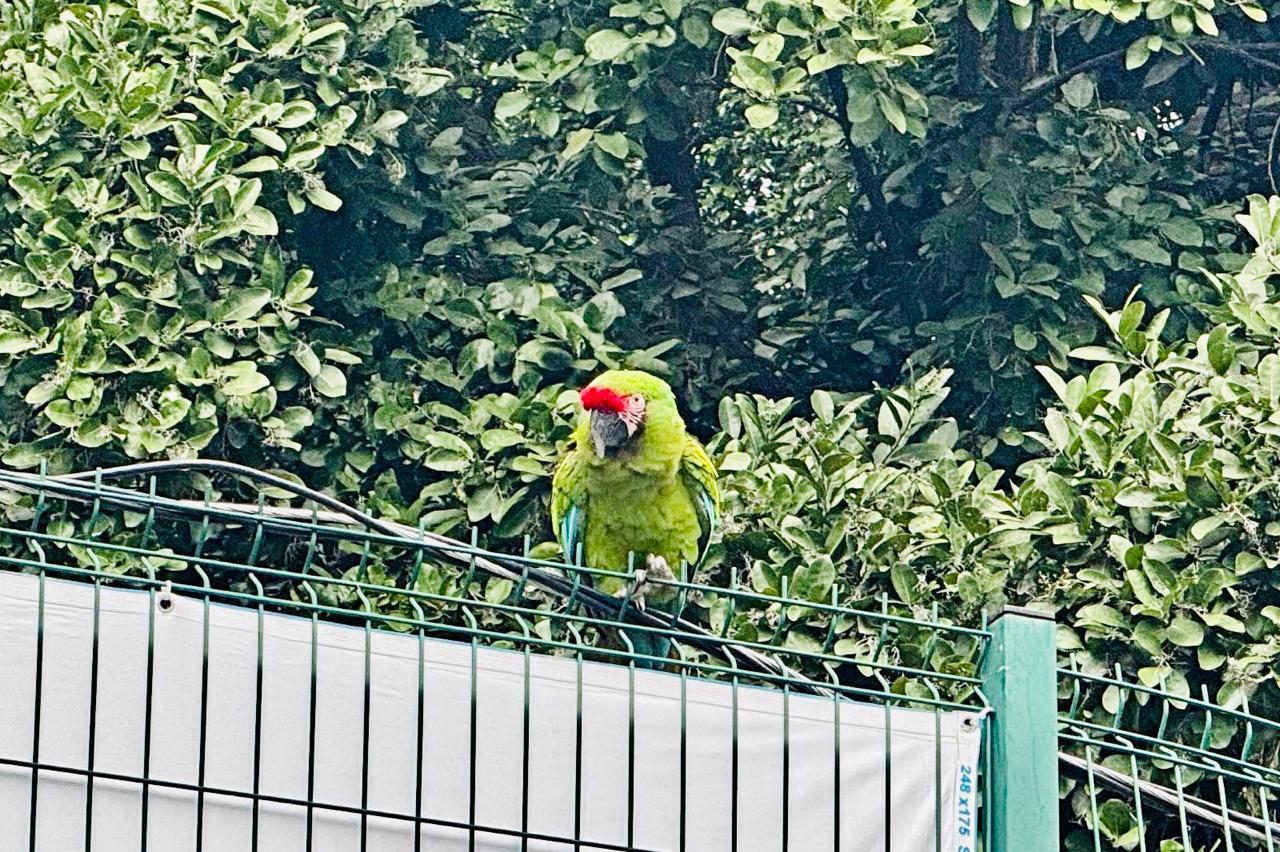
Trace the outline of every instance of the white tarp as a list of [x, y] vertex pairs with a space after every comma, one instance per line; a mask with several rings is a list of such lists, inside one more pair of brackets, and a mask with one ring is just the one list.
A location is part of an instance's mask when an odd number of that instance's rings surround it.
[[[980, 736], [974, 717], [842, 702], [840, 710], [840, 850], [935, 851], [935, 811], [942, 813], [941, 851], [973, 846], [965, 827]], [[429, 639], [425, 644], [425, 739], [422, 766], [416, 764], [419, 661], [417, 637], [374, 631], [371, 638], [368, 808], [412, 817], [417, 775], [421, 772], [425, 818], [469, 824], [471, 646]], [[84, 768], [88, 755], [93, 604], [92, 585], [46, 580], [39, 763]], [[102, 589], [94, 770], [134, 777], [142, 774], [149, 600], [143, 592]], [[252, 792], [258, 616], [255, 609], [210, 605], [205, 785]], [[312, 627], [309, 619], [267, 614], [265, 620], [260, 779], [261, 794], [307, 800]], [[192, 784], [198, 780], [204, 606], [180, 595], [170, 611], [156, 611], [150, 778]], [[364, 713], [364, 631], [321, 622], [318, 639], [313, 801], [359, 808], [361, 801]], [[587, 663], [582, 672], [582, 850], [627, 843], [628, 672], [621, 667]], [[478, 651], [475, 822], [488, 828], [521, 829], [524, 656], [483, 647]], [[640, 671], [635, 676], [634, 849], [680, 849], [680, 679], [668, 673]], [[529, 831], [554, 837], [573, 838], [577, 686], [573, 660], [531, 656]], [[730, 850], [733, 712], [728, 684], [687, 680], [687, 851]], [[776, 852], [782, 848], [784, 740], [783, 694], [745, 686], [738, 691], [738, 850]], [[835, 747], [833, 701], [792, 693], [789, 700], [789, 848], [798, 852], [834, 849]], [[0, 758], [32, 760], [36, 675], [38, 578], [0, 572]], [[40, 771], [35, 848], [51, 852], [85, 848], [85, 777]], [[92, 849], [125, 852], [140, 849], [141, 793], [138, 783], [98, 778], [93, 791]], [[152, 785], [149, 806], [148, 849], [177, 852], [195, 849], [196, 793]], [[203, 850], [237, 852], [251, 848], [251, 800], [208, 793], [203, 814]], [[0, 764], [0, 850], [28, 849], [30, 769]], [[258, 848], [275, 852], [306, 849], [304, 808], [263, 801]], [[312, 850], [359, 850], [360, 816], [316, 808]], [[382, 852], [413, 849], [413, 821], [369, 817], [367, 849]], [[467, 830], [423, 823], [423, 850], [467, 850]], [[520, 849], [516, 837], [478, 832], [477, 850]], [[573, 850], [573, 843], [533, 840], [528, 850]], [[935, 802], [935, 752], [940, 755], [941, 807]], [[891, 791], [891, 833], [886, 847], [886, 783]], [[885, 739], [892, 745], [887, 781]]]

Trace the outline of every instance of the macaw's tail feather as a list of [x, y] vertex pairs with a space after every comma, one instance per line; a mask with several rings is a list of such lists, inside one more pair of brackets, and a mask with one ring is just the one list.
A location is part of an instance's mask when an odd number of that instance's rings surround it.
[[636, 656], [636, 668], [651, 669], [661, 668], [663, 664], [661, 660], [666, 659], [670, 653], [671, 645], [670, 639], [649, 631], [627, 629], [623, 631], [631, 645], [630, 649]]

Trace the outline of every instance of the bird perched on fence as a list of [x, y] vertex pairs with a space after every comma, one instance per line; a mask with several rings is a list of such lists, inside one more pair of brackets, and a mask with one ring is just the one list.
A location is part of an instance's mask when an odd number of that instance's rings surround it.
[[[576, 558], [579, 546], [586, 567], [626, 572], [632, 555], [636, 578], [630, 585], [615, 577], [596, 577], [595, 587], [607, 594], [630, 596], [641, 610], [651, 601], [660, 610], [677, 596], [675, 588], [652, 583], [653, 579], [676, 579], [682, 563], [692, 572], [703, 559], [721, 507], [714, 465], [699, 441], [687, 432], [672, 390], [664, 380], [640, 371], [610, 370], [593, 379], [580, 393], [581, 414], [569, 449], [556, 468], [552, 488], [551, 511], [553, 528], [566, 562]], [[665, 658], [670, 643], [646, 631], [628, 632], [636, 651]]]

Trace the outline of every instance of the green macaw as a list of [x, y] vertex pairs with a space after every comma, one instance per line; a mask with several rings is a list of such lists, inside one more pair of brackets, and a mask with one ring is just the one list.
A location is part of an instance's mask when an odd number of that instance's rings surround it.
[[[674, 579], [682, 562], [691, 573], [702, 561], [721, 512], [715, 466], [700, 443], [686, 431], [673, 391], [664, 380], [640, 371], [610, 370], [598, 376], [580, 392], [581, 414], [569, 449], [556, 468], [552, 484], [551, 511], [553, 529], [566, 561], [577, 558], [579, 545], [585, 566], [622, 572], [629, 569], [629, 555], [633, 553], [636, 579], [629, 589], [621, 578], [597, 577], [595, 587], [614, 596], [629, 595], [642, 610], [646, 605], [646, 593], [659, 606], [677, 596], [674, 587], [649, 584], [651, 579]], [[628, 633], [638, 652], [663, 657], [670, 643], [644, 631]]]

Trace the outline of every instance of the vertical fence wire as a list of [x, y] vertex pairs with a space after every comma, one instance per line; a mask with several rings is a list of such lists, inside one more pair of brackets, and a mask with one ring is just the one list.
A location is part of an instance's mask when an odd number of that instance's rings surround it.
[[29, 811], [29, 847], [31, 852], [35, 852], [37, 841], [38, 802], [40, 774], [40, 749], [42, 706], [42, 690], [44, 655], [45, 617], [45, 575], [42, 570], [39, 575], [37, 630], [35, 669], [36, 675], [34, 691], [34, 712], [31, 779]]
[[91, 660], [90, 669], [90, 702], [88, 718], [88, 736], [86, 762], [87, 773], [86, 780], [85, 817], [85, 851], [90, 852], [92, 845], [95, 777], [94, 775], [96, 748], [99, 659], [100, 649], [101, 596], [101, 579], [95, 579], [93, 586], [93, 612]]

